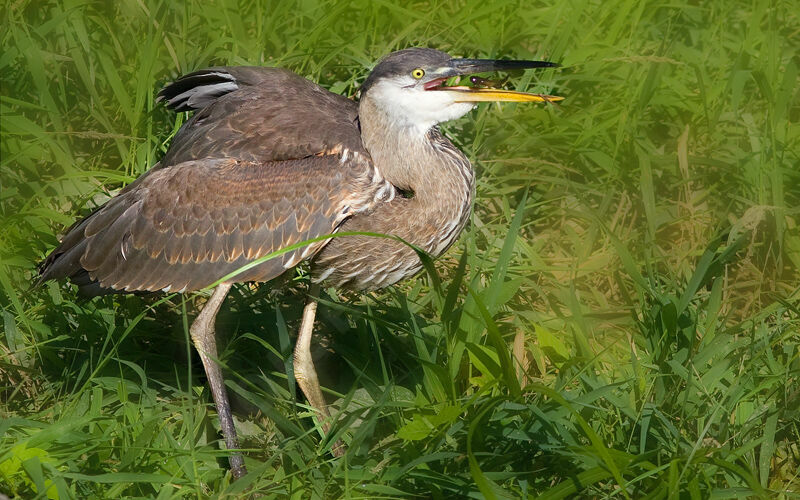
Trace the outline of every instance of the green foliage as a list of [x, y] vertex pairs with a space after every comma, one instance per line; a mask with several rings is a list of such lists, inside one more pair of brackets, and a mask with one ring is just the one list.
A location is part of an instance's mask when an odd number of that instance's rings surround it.
[[[2, 9], [0, 208], [0, 493], [23, 498], [241, 497], [249, 491], [276, 498], [620, 497], [624, 498], [797, 497], [800, 490], [800, 230], [800, 109], [798, 11], [791, 1], [632, 2], [429, 2], [413, 4], [355, 1], [86, 2], [21, 0]], [[188, 345], [188, 325], [196, 310], [193, 296], [112, 296], [81, 302], [72, 288], [54, 283], [32, 289], [36, 266], [67, 226], [156, 163], [183, 120], [154, 103], [155, 90], [179, 74], [216, 64], [259, 64], [287, 67], [340, 93], [354, 95], [376, 58], [410, 45], [432, 46], [468, 57], [548, 58], [563, 63], [562, 69], [526, 73], [512, 80], [514, 87], [566, 96], [557, 106], [490, 105], [445, 128], [479, 170], [478, 199], [471, 226], [457, 245], [419, 278], [368, 297], [324, 294], [316, 332], [318, 368], [338, 417], [331, 437], [323, 438], [295, 387], [290, 353], [302, 306], [303, 276], [289, 276], [272, 285], [236, 287], [224, 305], [217, 327], [250, 475], [232, 484], [199, 361]], [[346, 456], [335, 460], [328, 451], [338, 437], [349, 443]]]

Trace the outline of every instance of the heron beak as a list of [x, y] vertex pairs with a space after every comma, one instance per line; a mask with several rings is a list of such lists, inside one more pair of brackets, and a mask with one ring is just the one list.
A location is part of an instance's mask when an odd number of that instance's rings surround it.
[[[557, 67], [558, 64], [546, 61], [506, 60], [474, 59], [452, 59], [447, 67], [443, 68], [439, 73], [440, 77], [436, 78], [425, 84], [425, 89], [433, 91], [445, 91], [451, 94], [455, 102], [555, 102], [563, 100], [563, 97], [514, 91], [490, 87], [450, 86], [445, 85], [448, 79], [478, 73], [548, 67]], [[489, 81], [480, 79], [484, 82]]]

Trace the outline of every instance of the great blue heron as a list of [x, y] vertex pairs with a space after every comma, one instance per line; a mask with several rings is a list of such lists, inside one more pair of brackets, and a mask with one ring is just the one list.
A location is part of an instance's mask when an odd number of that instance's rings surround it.
[[[67, 277], [88, 294], [140, 291], [193, 291], [207, 287], [254, 260], [310, 239], [344, 231], [381, 233], [395, 236], [437, 257], [455, 241], [469, 218], [474, 189], [474, 174], [468, 159], [439, 130], [436, 124], [465, 115], [479, 101], [549, 102], [561, 98], [485, 87], [446, 86], [448, 79], [481, 72], [556, 66], [544, 61], [459, 59], [429, 48], [411, 48], [392, 53], [381, 60], [362, 85], [357, 103], [284, 69], [259, 67], [218, 67], [187, 74], [163, 89], [158, 96], [172, 110], [197, 112], [178, 132], [162, 161], [74, 226], [41, 265], [40, 281]], [[423, 267], [416, 250], [398, 240], [359, 235], [318, 240], [263, 262], [218, 285], [191, 326], [190, 333], [204, 366], [228, 449], [239, 448], [217, 354], [214, 325], [220, 307], [233, 282], [268, 281], [305, 260], [311, 260], [312, 281], [361, 291], [389, 286], [418, 272]], [[329, 416], [309, 351], [318, 293], [311, 292], [304, 310], [294, 358], [295, 377], [311, 405], [318, 411], [327, 430]], [[234, 478], [246, 473], [242, 456], [234, 451], [229, 458]]]

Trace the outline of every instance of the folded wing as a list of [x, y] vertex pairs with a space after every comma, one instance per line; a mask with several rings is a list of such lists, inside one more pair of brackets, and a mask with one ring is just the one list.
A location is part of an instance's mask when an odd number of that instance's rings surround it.
[[276, 68], [242, 67], [221, 67], [192, 73], [181, 78], [161, 91], [158, 98], [177, 111], [198, 110], [195, 114], [179, 131], [167, 153], [160, 163], [167, 166], [189, 160], [210, 157], [228, 157], [251, 161], [272, 161], [296, 159], [341, 148], [365, 154], [358, 126], [358, 108], [356, 103], [340, 95], [332, 93], [314, 83], [287, 70]]
[[[175, 110], [198, 110], [177, 134], [170, 149], [160, 163], [69, 230], [62, 242], [47, 258], [41, 268], [41, 280], [68, 277], [90, 294], [118, 291], [195, 290], [203, 288], [252, 261], [291, 245], [334, 232], [349, 215], [368, 208], [387, 190], [362, 146], [357, 121], [356, 104], [284, 69], [246, 68], [216, 68], [187, 75], [164, 89], [158, 96]], [[267, 281], [317, 252], [327, 241], [321, 241], [288, 252], [260, 264], [236, 276], [232, 281]]]

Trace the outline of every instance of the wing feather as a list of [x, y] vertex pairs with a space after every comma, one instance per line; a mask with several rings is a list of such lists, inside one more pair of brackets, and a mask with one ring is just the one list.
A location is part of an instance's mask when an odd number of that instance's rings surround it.
[[340, 95], [332, 93], [305, 78], [284, 69], [259, 67], [218, 67], [189, 74], [164, 88], [158, 96], [170, 107], [179, 111], [191, 109], [198, 111], [179, 131], [161, 164], [167, 166], [202, 158], [235, 158], [247, 161], [277, 161], [302, 158], [311, 155], [345, 149], [367, 154], [362, 144], [358, 124], [358, 108], [355, 102]]
[[[92, 215], [90, 222], [75, 226], [82, 238], [69, 234], [64, 240], [78, 242], [72, 248], [56, 249], [61, 256], [70, 255], [80, 265], [62, 266], [71, 278], [86, 271], [91, 279], [105, 289], [132, 291], [193, 290], [205, 287], [249, 262], [293, 244], [335, 231], [346, 205], [352, 205], [352, 192], [370, 193], [369, 171], [340, 166], [338, 154], [264, 164], [227, 159], [212, 159], [192, 161], [151, 172], [133, 189], [113, 199]], [[233, 280], [269, 280], [306, 258], [313, 256], [322, 246], [316, 242], [311, 249], [299, 249], [267, 261]], [[296, 196], [297, 190], [308, 190]], [[363, 202], [371, 203], [370, 195]]]
[[[158, 98], [177, 111], [196, 110], [196, 114], [183, 125], [162, 161], [89, 216], [73, 225], [40, 267], [40, 281], [68, 276], [91, 295], [116, 291], [197, 290], [250, 262], [286, 246], [334, 231], [352, 213], [369, 207], [375, 200], [374, 167], [361, 142], [356, 103], [288, 71], [274, 68], [225, 67], [199, 71], [182, 77], [161, 91]], [[327, 242], [320, 242], [264, 262], [238, 276], [234, 281], [268, 280], [319, 251]]]

